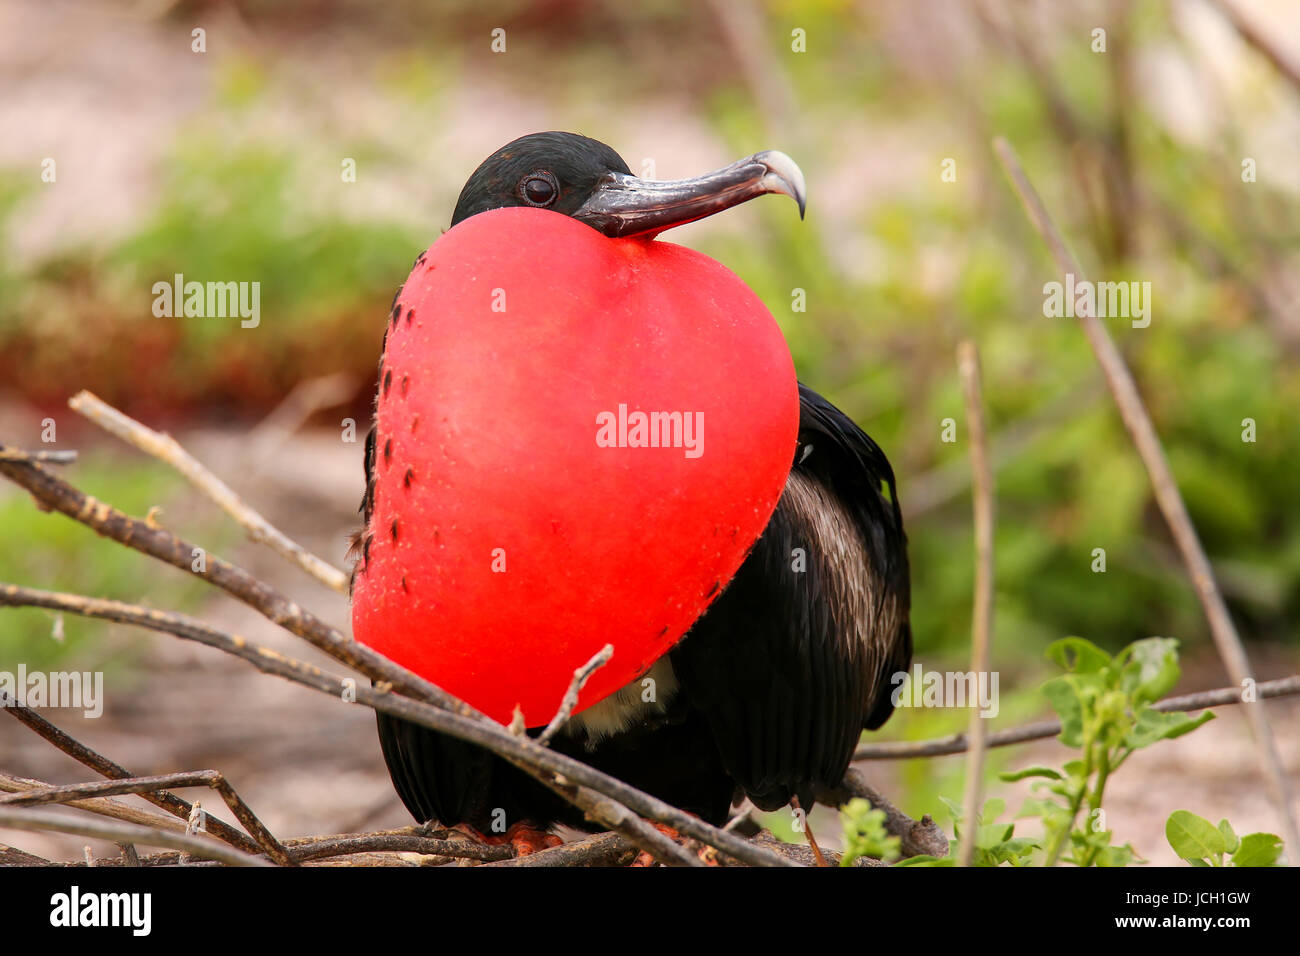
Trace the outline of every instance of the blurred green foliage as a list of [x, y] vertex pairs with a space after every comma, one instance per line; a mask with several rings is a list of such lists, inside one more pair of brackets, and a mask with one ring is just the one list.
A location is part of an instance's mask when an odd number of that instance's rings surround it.
[[[45, 590], [63, 591], [175, 609], [191, 608], [209, 590], [201, 581], [181, 572], [164, 570], [157, 561], [100, 536], [61, 514], [39, 511], [27, 495], [8, 487], [0, 495], [0, 528], [4, 529], [6, 546], [0, 549], [0, 580]], [[30, 607], [5, 610], [0, 648], [0, 671], [14, 671], [21, 661], [30, 671], [65, 666], [81, 670], [106, 670], [114, 680], [122, 676], [121, 665], [130, 662], [142, 639], [140, 631], [90, 619]], [[173, 499], [185, 482], [173, 471], [159, 463], [131, 461], [103, 453], [80, 456], [71, 476], [83, 490], [129, 514], [141, 516]], [[234, 532], [214, 523], [204, 527], [203, 541], [212, 548], [233, 540]], [[103, 640], [110, 629], [124, 640]]]

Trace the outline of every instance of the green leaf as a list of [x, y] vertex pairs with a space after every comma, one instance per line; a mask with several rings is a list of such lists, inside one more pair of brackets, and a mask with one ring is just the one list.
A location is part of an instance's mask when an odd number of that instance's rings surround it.
[[1284, 847], [1283, 842], [1278, 836], [1266, 833], [1251, 833], [1241, 838], [1239, 848], [1232, 854], [1232, 863], [1239, 867], [1267, 867], [1274, 866]]
[[1226, 852], [1231, 853], [1235, 853], [1238, 849], [1240, 845], [1240, 840], [1235, 833], [1226, 817], [1219, 822], [1218, 827], [1220, 833], [1224, 836]]
[[1134, 725], [1125, 738], [1125, 742], [1131, 749], [1139, 749], [1163, 739], [1172, 739], [1190, 732], [1215, 717], [1214, 712], [1206, 711], [1194, 718], [1182, 713], [1165, 713], [1145, 708], [1138, 715]]
[[1169, 638], [1150, 638], [1134, 642], [1121, 652], [1120, 658], [1125, 661], [1122, 671], [1122, 686], [1135, 703], [1147, 703], [1156, 701], [1175, 686], [1180, 676], [1177, 651], [1178, 640]]
[[952, 857], [941, 858], [927, 855], [921, 855], [901, 860], [894, 864], [895, 866], [942, 867], [955, 865], [955, 859]]
[[1058, 780], [1063, 779], [1062, 775], [1053, 768], [1039, 766], [1033, 766], [1017, 771], [999, 773], [999, 779], [1004, 782], [1013, 782], [1032, 777], [1045, 777]]
[[1053, 642], [1046, 650], [1046, 656], [1067, 671], [1083, 674], [1098, 672], [1111, 663], [1111, 656], [1088, 640], [1078, 637], [1067, 637]]
[[1226, 852], [1226, 845], [1223, 834], [1207, 820], [1188, 811], [1178, 810], [1171, 814], [1166, 823], [1166, 834], [1168, 841], [1179, 857], [1185, 860], [1201, 860], [1218, 856]]
[[1067, 746], [1078, 748], [1082, 745], [1083, 721], [1083, 702], [1078, 692], [1077, 686], [1067, 675], [1048, 680], [1043, 686], [1042, 690], [1055, 710], [1062, 725], [1062, 729], [1058, 739]]
[[976, 832], [976, 846], [983, 849], [994, 849], [1012, 837], [1014, 832], [1014, 824], [991, 823], [980, 826]]

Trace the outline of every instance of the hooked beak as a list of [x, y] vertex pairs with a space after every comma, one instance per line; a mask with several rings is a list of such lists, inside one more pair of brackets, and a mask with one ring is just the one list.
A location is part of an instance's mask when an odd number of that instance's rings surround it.
[[701, 219], [764, 194], [777, 193], [789, 196], [798, 203], [801, 219], [805, 211], [806, 195], [803, 173], [790, 157], [779, 151], [763, 151], [702, 176], [674, 181], [644, 180], [628, 174], [610, 172], [573, 216], [611, 238], [650, 237], [669, 228]]

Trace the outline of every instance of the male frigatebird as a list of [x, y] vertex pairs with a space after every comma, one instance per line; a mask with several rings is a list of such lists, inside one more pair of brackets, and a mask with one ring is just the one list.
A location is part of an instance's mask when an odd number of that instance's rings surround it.
[[[797, 797], [805, 806], [841, 781], [862, 730], [879, 728], [893, 712], [891, 675], [909, 670], [912, 652], [906, 543], [890, 464], [875, 442], [826, 399], [799, 383], [797, 441], [776, 509], [742, 564], [680, 641], [649, 668], [658, 692], [647, 701], [640, 679], [575, 714], [550, 746], [716, 824], [743, 795], [763, 810], [778, 809]], [[502, 207], [536, 207], [564, 214], [611, 240], [652, 236], [770, 192], [789, 195], [805, 210], [804, 182], [799, 168], [783, 152], [762, 152], [700, 177], [670, 182], [637, 179], [613, 148], [579, 134], [548, 132], [521, 137], [488, 157], [465, 183], [451, 225]], [[384, 756], [398, 794], [416, 820], [464, 826], [490, 839], [508, 828], [511, 839], [562, 824], [584, 827], [581, 814], [531, 777], [477, 746], [381, 713], [377, 722]], [[398, 542], [398, 517], [376, 517], [376, 470], [391, 453], [391, 439], [379, 443], [372, 428], [366, 444], [367, 491], [361, 509], [366, 525], [354, 542], [360, 559], [353, 575], [365, 574], [372, 542]], [[381, 396], [396, 388], [390, 373], [381, 375]], [[436, 543], [402, 541], [405, 548], [432, 550]], [[492, 388], [491, 373], [484, 369], [482, 388]]]

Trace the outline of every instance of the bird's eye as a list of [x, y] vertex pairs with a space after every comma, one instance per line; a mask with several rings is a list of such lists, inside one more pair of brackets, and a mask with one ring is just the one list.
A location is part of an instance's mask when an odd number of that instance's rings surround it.
[[548, 172], [542, 171], [530, 174], [521, 181], [519, 188], [520, 194], [524, 200], [532, 206], [543, 207], [550, 205], [558, 195], [558, 187], [553, 175]]

